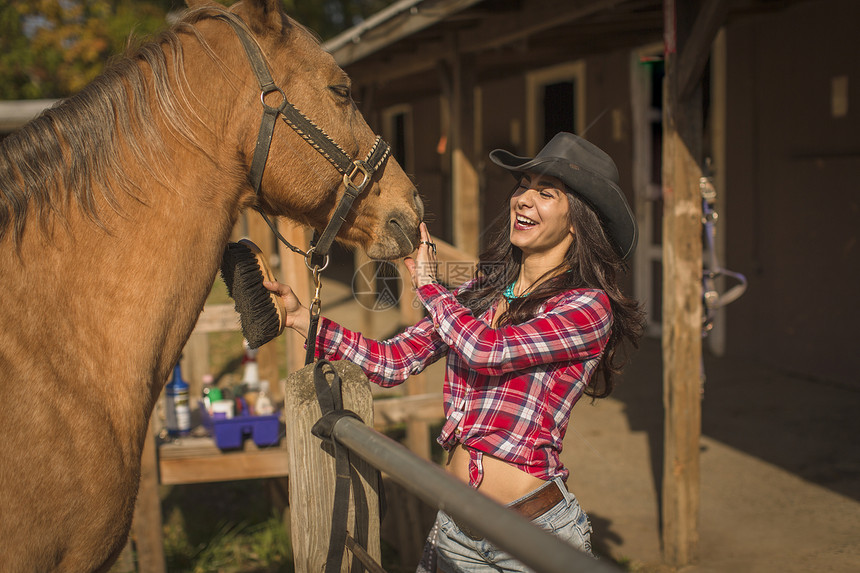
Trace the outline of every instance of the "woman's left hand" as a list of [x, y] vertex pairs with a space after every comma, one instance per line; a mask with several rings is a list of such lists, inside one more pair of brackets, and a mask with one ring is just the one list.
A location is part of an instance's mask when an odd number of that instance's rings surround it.
[[422, 222], [419, 227], [420, 233], [420, 242], [414, 258], [408, 257], [404, 258], [404, 263], [409, 271], [411, 276], [413, 287], [418, 288], [427, 284], [435, 283], [437, 272], [436, 245], [432, 241], [428, 230], [425, 223]]

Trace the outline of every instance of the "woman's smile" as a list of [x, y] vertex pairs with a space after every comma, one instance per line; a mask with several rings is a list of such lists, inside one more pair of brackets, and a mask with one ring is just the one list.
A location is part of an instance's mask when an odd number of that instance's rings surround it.
[[520, 230], [526, 230], [534, 228], [538, 223], [535, 221], [523, 215], [517, 214], [515, 218], [515, 229]]
[[563, 182], [554, 177], [525, 172], [518, 187], [512, 196], [510, 201], [511, 217], [511, 243], [521, 249], [524, 254], [545, 253], [558, 250], [563, 256], [573, 238], [573, 230], [570, 225], [569, 206]]

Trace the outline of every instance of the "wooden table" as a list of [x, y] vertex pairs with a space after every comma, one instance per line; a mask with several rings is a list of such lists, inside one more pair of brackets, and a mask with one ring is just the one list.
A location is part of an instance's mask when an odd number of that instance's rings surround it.
[[[222, 451], [218, 449], [212, 437], [190, 437], [170, 442], [159, 443], [158, 449], [159, 483], [164, 485], [200, 483], [287, 476], [289, 472], [287, 451], [284, 445], [258, 448], [251, 439], [245, 439], [243, 449]], [[281, 444], [286, 444], [282, 437]]]
[[142, 456], [141, 479], [134, 519], [133, 530], [138, 560], [138, 573], [166, 573], [163, 545], [161, 505], [158, 489], [160, 485], [187, 484], [288, 476], [288, 458], [283, 435], [279, 446], [258, 448], [250, 438], [245, 440], [241, 450], [220, 451], [211, 437], [189, 437], [167, 443], [153, 435], [152, 427]]

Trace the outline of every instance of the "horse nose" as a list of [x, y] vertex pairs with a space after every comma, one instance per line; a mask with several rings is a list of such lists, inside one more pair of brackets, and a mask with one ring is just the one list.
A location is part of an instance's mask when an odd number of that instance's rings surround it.
[[393, 237], [402, 256], [411, 252], [417, 247], [419, 235], [417, 223], [413, 221], [411, 215], [401, 212], [393, 212], [387, 222], [386, 229], [390, 236]]
[[415, 208], [419, 221], [423, 220], [424, 216], [424, 208], [423, 201], [417, 189], [413, 189], [413, 201]]

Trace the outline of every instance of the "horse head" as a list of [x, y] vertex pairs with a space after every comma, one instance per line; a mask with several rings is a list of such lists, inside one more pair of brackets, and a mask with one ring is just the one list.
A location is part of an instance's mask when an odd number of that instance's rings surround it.
[[[350, 180], [368, 178], [367, 185], [354, 201], [337, 236], [345, 244], [362, 247], [374, 259], [392, 259], [402, 257], [414, 250], [417, 243], [417, 227], [423, 217], [423, 205], [415, 186], [392, 157], [383, 157], [375, 173], [362, 175], [360, 171], [345, 176], [320, 147], [319, 137], [311, 136], [302, 127], [290, 127], [289, 117], [281, 112], [276, 120], [267, 158], [254, 203], [264, 213], [287, 217], [322, 231], [333, 216], [337, 203]], [[229, 12], [241, 19], [261, 53], [275, 86], [268, 91], [262, 90], [247, 58], [239, 75], [244, 83], [237, 96], [236, 111], [250, 114], [241, 135], [240, 152], [246, 166], [250, 170], [260, 134], [258, 129], [264, 109], [291, 106], [349, 159], [358, 160], [368, 157], [378, 139], [361, 114], [351, 96], [349, 77], [323, 49], [314, 35], [285, 14], [279, 0], [242, 0], [231, 7]], [[189, 1], [189, 7], [210, 6], [210, 1]], [[234, 24], [235, 37], [244, 33]], [[236, 51], [243, 57], [249, 48]]]

